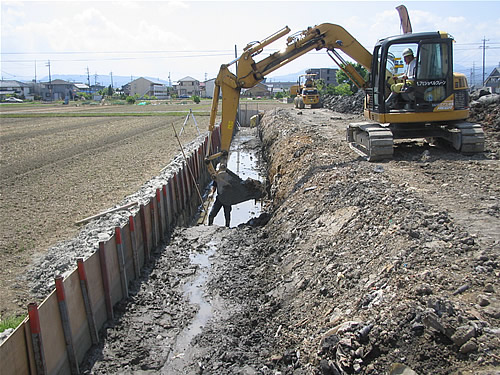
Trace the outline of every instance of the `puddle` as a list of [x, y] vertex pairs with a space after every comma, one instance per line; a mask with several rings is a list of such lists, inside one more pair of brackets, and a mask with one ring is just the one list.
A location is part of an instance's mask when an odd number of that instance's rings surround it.
[[[260, 149], [248, 149], [244, 148], [244, 143], [254, 140], [257, 136], [256, 129], [250, 130], [246, 130], [237, 133], [233, 140], [229, 157], [228, 168], [235, 173], [242, 179], [251, 178], [263, 182], [265, 178], [259, 171], [262, 164], [260, 153]], [[261, 210], [261, 203], [257, 201], [251, 200], [232, 206], [230, 227], [235, 227], [242, 223], [248, 222], [251, 218], [260, 216]], [[223, 209], [222, 208], [214, 220], [214, 225], [224, 226], [225, 224]], [[208, 209], [210, 213], [211, 205]]]
[[188, 326], [177, 336], [176, 343], [169, 355], [165, 365], [162, 369], [161, 374], [183, 374], [188, 365], [192, 363], [192, 357], [194, 350], [191, 344], [192, 339], [201, 332], [204, 327], [213, 315], [213, 307], [205, 298], [205, 286], [211, 266], [210, 257], [215, 254], [216, 250], [215, 242], [212, 241], [206, 244], [208, 245], [203, 253], [194, 253], [190, 254], [190, 258], [191, 264], [198, 266], [196, 277], [192, 282], [186, 284], [183, 288], [184, 295], [189, 298], [189, 302], [194, 305], [198, 305], [198, 311], [196, 315], [189, 326]]

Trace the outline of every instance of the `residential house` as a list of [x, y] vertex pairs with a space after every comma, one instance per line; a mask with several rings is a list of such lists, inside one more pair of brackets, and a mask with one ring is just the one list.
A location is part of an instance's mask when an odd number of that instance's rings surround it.
[[178, 81], [174, 86], [174, 89], [180, 98], [193, 96], [194, 95], [200, 95], [201, 93], [200, 86], [200, 82], [192, 77], [186, 76]]
[[41, 93], [42, 100], [73, 100], [78, 90], [74, 84], [74, 83], [62, 80], [63, 79], [57, 79], [50, 82], [42, 82], [42, 86]]
[[146, 78], [140, 77], [123, 86], [122, 89], [125, 94], [132, 96], [137, 95], [142, 99], [144, 96], [155, 97], [158, 99], [169, 99], [168, 89], [167, 85], [157, 82], [152, 81]]
[[337, 74], [338, 69], [330, 68], [311, 68], [306, 70], [306, 74], [316, 74], [315, 80], [316, 79], [322, 79], [325, 83], [326, 85], [330, 85], [337, 86], [338, 84], [336, 77], [336, 72]]
[[271, 96], [273, 96], [278, 93], [282, 93], [287, 94], [290, 90], [291, 86], [292, 86], [297, 83], [293, 82], [278, 82], [273, 81], [269, 83], [266, 82], [265, 85], [267, 86]]
[[106, 88], [107, 87], [101, 84], [97, 83], [95, 84], [90, 86], [89, 90], [91, 94], [96, 94]]
[[258, 83], [257, 85], [251, 88], [242, 91], [242, 96], [247, 97], [253, 98], [258, 97], [268, 97], [271, 95], [271, 91], [269, 89], [266, 85], [262, 83]]
[[11, 96], [15, 95], [24, 98], [26, 98], [30, 93], [29, 85], [19, 81], [13, 80], [0, 80], [0, 99], [3, 100], [7, 97], [7, 95]]
[[77, 92], [81, 92], [88, 93], [90, 92], [90, 88], [87, 84], [79, 83], [74, 83], [75, 88], [76, 86]]
[[485, 81], [485, 87], [489, 88], [492, 93], [500, 93], [500, 65], [499, 67], [495, 67]]
[[[204, 90], [201, 91], [201, 96], [204, 98], [213, 98], [214, 88], [215, 90], [215, 78], [214, 78], [204, 82]], [[220, 91], [219, 96], [220, 98], [222, 94], [222, 93]]]

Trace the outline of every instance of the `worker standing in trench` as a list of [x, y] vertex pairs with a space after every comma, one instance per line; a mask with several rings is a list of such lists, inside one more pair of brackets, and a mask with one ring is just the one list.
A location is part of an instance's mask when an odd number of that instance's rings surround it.
[[[230, 226], [230, 218], [232, 206], [227, 204], [223, 204], [219, 198], [219, 194], [218, 194], [215, 201], [209, 214], [208, 225], [212, 225], [215, 218], [219, 212], [222, 207], [224, 210], [225, 224], [226, 228]], [[227, 169], [226, 164], [220, 164], [219, 171], [226, 171]], [[217, 182], [218, 181], [214, 180], [213, 185], [214, 193], [217, 189]]]

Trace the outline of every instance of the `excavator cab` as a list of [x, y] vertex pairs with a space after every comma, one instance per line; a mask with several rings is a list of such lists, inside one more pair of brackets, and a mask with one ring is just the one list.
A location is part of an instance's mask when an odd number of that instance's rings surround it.
[[[373, 53], [371, 82], [367, 92], [369, 99], [365, 108], [369, 118], [384, 123], [400, 122], [445, 121], [462, 120], [468, 117], [468, 88], [464, 74], [453, 73], [452, 43], [453, 39], [449, 34], [440, 32], [426, 32], [400, 35], [380, 40], [376, 45]], [[398, 81], [406, 69], [402, 52], [407, 50], [411, 50], [416, 61], [414, 79], [406, 85], [408, 95], [403, 95], [399, 98], [400, 104], [394, 108], [387, 105], [386, 100], [391, 95], [391, 86]]]

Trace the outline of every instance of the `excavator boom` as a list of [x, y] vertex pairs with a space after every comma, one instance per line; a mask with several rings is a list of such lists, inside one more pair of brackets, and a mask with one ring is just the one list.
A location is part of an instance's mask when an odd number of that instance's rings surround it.
[[[371, 69], [372, 55], [350, 34], [342, 26], [326, 23], [312, 27], [288, 37], [284, 48], [259, 61], [255, 62], [254, 57], [262, 52], [263, 48], [278, 39], [289, 33], [290, 29], [286, 27], [260, 42], [247, 45], [239, 58], [228, 64], [222, 65], [216, 79], [211, 112], [209, 128], [210, 133], [214, 130], [219, 101], [219, 94], [222, 93], [222, 116], [220, 125], [221, 137], [221, 153], [211, 155], [211, 150], [207, 151], [207, 159], [212, 160], [222, 156], [222, 162], [226, 162], [228, 152], [233, 135], [241, 89], [253, 87], [263, 80], [269, 74], [312, 50], [326, 49], [331, 52], [335, 52], [337, 59], [341, 56], [334, 50], [339, 49], [357, 61], [367, 69]], [[347, 68], [347, 72], [360, 87], [365, 87], [366, 81], [353, 69]], [[237, 74], [232, 73], [228, 68], [237, 61]], [[340, 58], [340, 62], [330, 55], [334, 61], [342, 66], [349, 66]], [[212, 165], [207, 163], [210, 172], [214, 177], [216, 173]]]

